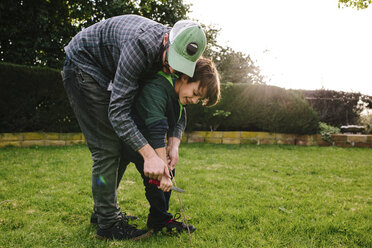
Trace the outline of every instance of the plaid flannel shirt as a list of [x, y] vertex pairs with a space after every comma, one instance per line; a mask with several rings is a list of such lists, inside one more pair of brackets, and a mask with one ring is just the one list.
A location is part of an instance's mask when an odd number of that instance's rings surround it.
[[[162, 63], [163, 40], [165, 33], [169, 32], [170, 28], [146, 18], [135, 15], [123, 15], [104, 20], [85, 29], [76, 35], [65, 48], [66, 55], [82, 70], [90, 75], [102, 86], [103, 90], [111, 90], [111, 95], [109, 107], [109, 119], [115, 131], [119, 137], [136, 151], [148, 143], [140, 132], [130, 116], [131, 108], [133, 101], [139, 87], [140, 79], [156, 72], [161, 69]], [[174, 136], [180, 138], [185, 127], [185, 121], [169, 133], [169, 136]]]

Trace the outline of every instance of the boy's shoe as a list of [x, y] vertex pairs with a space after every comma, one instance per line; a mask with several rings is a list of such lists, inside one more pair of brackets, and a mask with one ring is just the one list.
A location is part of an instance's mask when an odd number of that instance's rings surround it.
[[[136, 216], [127, 215], [124, 211], [124, 213], [120, 213], [122, 217], [122, 219], [127, 221], [127, 222], [131, 220], [136, 220], [139, 218]], [[95, 212], [94, 211], [91, 215], [90, 222], [92, 224], [98, 224], [98, 218]]]
[[111, 239], [122, 240], [140, 240], [140, 239], [149, 237], [152, 233], [145, 230], [141, 230], [131, 225], [129, 225], [127, 221], [121, 220], [113, 225], [113, 226], [107, 229], [102, 229], [98, 227], [97, 226], [97, 230], [96, 237], [100, 239], [106, 239], [113, 240]]
[[165, 224], [163, 225], [159, 225], [154, 223], [150, 215], [148, 216], [147, 225], [148, 229], [153, 230], [155, 234], [156, 233], [160, 231], [162, 231], [163, 228], [166, 228], [166, 231], [171, 234], [172, 234], [176, 231], [177, 232], [181, 232], [185, 231], [188, 232], [188, 227], [191, 233], [195, 231], [196, 229], [195, 227], [189, 224], [187, 229], [187, 225], [185, 223], [177, 221], [181, 216], [178, 212], [174, 217]]

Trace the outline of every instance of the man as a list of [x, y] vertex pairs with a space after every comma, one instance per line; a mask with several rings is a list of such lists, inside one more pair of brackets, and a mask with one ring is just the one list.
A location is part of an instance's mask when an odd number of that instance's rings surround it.
[[[65, 48], [66, 60], [63, 71], [65, 88], [71, 104], [85, 137], [93, 159], [92, 180], [92, 189], [94, 201], [94, 211], [98, 218], [97, 237], [112, 239], [139, 239], [148, 235], [145, 231], [137, 229], [130, 225], [123, 216], [117, 203], [116, 189], [120, 178], [118, 171], [124, 167], [125, 160], [125, 154], [121, 154], [123, 142], [134, 150], [139, 152], [144, 160], [144, 176], [161, 181], [162, 177], [170, 177], [168, 167], [149, 144], [140, 132], [131, 118], [130, 113], [133, 101], [139, 87], [140, 78], [145, 78], [161, 70], [168, 74], [178, 71], [192, 77], [197, 59], [202, 55], [206, 45], [205, 34], [197, 23], [189, 21], [178, 21], [172, 29], [163, 25], [142, 17], [134, 15], [125, 15], [108, 19], [87, 28], [76, 35]], [[169, 136], [167, 152], [172, 167], [178, 162], [178, 149], [182, 132], [185, 126], [184, 118], [174, 129], [169, 131]]]

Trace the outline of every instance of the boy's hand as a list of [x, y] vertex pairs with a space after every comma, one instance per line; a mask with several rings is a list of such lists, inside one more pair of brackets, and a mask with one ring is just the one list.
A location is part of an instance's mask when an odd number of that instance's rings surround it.
[[165, 192], [169, 192], [170, 191], [172, 186], [173, 186], [172, 182], [169, 176], [169, 172], [168, 171], [168, 175], [166, 175], [164, 174], [160, 181], [160, 186], [158, 186], [158, 188]]
[[167, 153], [167, 157], [168, 167], [171, 172], [176, 166], [178, 162], [179, 158], [178, 148], [181, 140], [176, 137], [169, 137], [168, 141], [168, 145], [166, 149]]
[[167, 155], [168, 169], [171, 171], [175, 168], [178, 162], [179, 157], [178, 152], [178, 146], [177, 148], [173, 147], [167, 147]]

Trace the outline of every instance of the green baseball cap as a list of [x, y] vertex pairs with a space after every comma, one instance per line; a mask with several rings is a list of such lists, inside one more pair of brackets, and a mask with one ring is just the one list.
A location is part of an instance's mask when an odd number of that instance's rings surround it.
[[170, 41], [168, 56], [168, 62], [171, 67], [175, 70], [183, 73], [191, 77], [193, 77], [196, 64], [197, 61], [204, 51], [206, 47], [206, 37], [201, 27], [198, 23], [191, 21], [186, 20], [182, 20], [177, 22], [171, 30], [169, 36], [169, 43]]

